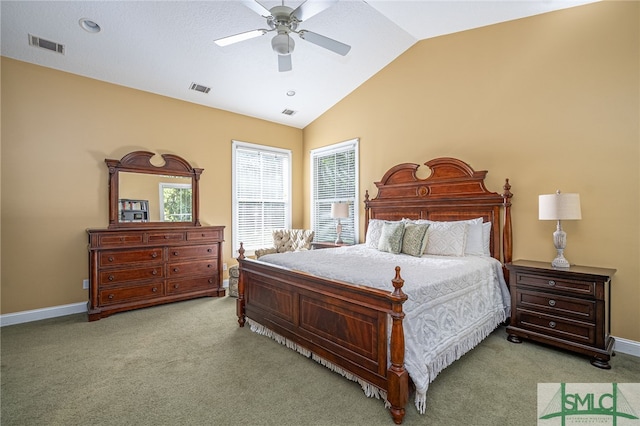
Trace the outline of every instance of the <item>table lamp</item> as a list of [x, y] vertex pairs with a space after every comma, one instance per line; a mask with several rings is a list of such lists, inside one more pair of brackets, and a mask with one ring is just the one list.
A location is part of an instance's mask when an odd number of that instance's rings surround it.
[[553, 234], [554, 245], [557, 251], [557, 256], [552, 262], [552, 267], [565, 268], [571, 267], [569, 263], [565, 258], [563, 253], [566, 246], [566, 234], [562, 229], [561, 220], [577, 220], [581, 219], [581, 211], [579, 194], [575, 193], [562, 193], [559, 189], [555, 194], [539, 195], [539, 220], [557, 220], [557, 229]]
[[349, 217], [349, 207], [348, 203], [332, 203], [331, 208], [331, 217], [338, 220], [337, 224], [336, 229], [337, 238], [335, 242], [337, 244], [344, 244], [341, 238], [342, 226], [340, 220], [341, 218], [345, 218]]

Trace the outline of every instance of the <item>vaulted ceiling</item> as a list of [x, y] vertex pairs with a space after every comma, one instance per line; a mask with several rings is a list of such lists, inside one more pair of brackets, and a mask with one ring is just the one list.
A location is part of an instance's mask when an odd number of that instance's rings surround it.
[[[310, 123], [420, 40], [575, 6], [593, 1], [538, 0], [436, 1], [343, 0], [327, 1], [309, 0], [303, 9], [318, 6], [321, 11], [299, 23], [297, 30], [307, 30], [352, 46], [348, 54], [342, 56], [292, 34], [295, 45], [291, 58], [292, 71], [278, 72], [278, 58], [270, 43], [276, 31], [224, 47], [216, 45], [213, 40], [255, 29], [270, 29], [265, 18], [255, 11], [255, 4], [238, 1], [3, 1], [1, 5], [1, 52], [3, 56], [119, 85], [300, 128]], [[100, 26], [100, 32], [91, 32], [91, 27], [83, 28], [83, 18]], [[267, 9], [283, 4], [279, 1], [261, 0], [260, 4]], [[286, 0], [284, 4], [294, 9], [305, 2], [298, 0]], [[190, 88], [195, 85], [210, 89], [206, 93]], [[33, 36], [40, 41], [40, 47], [29, 44]], [[62, 54], [49, 49], [62, 44]]]

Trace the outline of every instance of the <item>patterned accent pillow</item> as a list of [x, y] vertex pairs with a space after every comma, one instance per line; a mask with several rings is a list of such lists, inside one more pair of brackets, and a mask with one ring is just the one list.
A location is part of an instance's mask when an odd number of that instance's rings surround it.
[[396, 254], [400, 253], [402, 246], [402, 242], [405, 226], [403, 222], [384, 222], [378, 245], [378, 250]]
[[382, 227], [385, 221], [377, 219], [371, 219], [368, 225], [366, 234], [365, 243], [367, 247], [378, 249], [378, 245], [382, 231]]
[[433, 222], [429, 227], [427, 233], [427, 243], [426, 254], [452, 256], [464, 256], [467, 232], [466, 231], [468, 224], [463, 222]]
[[427, 239], [426, 236], [429, 225], [425, 224], [420, 224], [406, 223], [405, 225], [401, 252], [413, 256], [419, 257], [423, 255], [426, 248]]

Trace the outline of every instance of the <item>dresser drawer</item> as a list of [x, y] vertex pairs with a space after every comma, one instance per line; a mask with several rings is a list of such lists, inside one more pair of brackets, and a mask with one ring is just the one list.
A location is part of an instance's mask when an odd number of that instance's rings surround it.
[[153, 279], [160, 279], [164, 278], [164, 270], [163, 265], [156, 265], [156, 266], [137, 268], [130, 268], [118, 270], [102, 270], [99, 274], [99, 285], [105, 285], [116, 284], [126, 282]]
[[595, 344], [595, 326], [590, 324], [583, 323], [553, 316], [519, 309], [516, 314], [516, 326], [526, 330], [536, 331], [537, 332], [582, 344], [589, 345]]
[[185, 232], [164, 232], [160, 233], [148, 233], [148, 243], [154, 243], [161, 244], [165, 242], [177, 242], [185, 240]]
[[204, 229], [196, 231], [187, 231], [187, 241], [201, 241], [205, 240], [222, 241], [222, 230], [216, 229]]
[[102, 247], [111, 246], [125, 246], [135, 244], [141, 244], [143, 241], [143, 232], [133, 233], [109, 234], [102, 234], [98, 235], [98, 245]]
[[574, 318], [585, 322], [594, 323], [596, 314], [596, 302], [592, 300], [583, 299], [563, 296], [556, 294], [534, 291], [522, 290], [518, 289], [516, 297], [517, 309], [523, 308], [553, 315]]
[[164, 295], [163, 282], [156, 282], [143, 285], [130, 286], [124, 287], [105, 289], [99, 292], [100, 305], [106, 305], [151, 298], [160, 297]]
[[516, 272], [516, 283], [518, 287], [525, 286], [529, 286], [547, 290], [559, 291], [560, 292], [586, 296], [595, 297], [595, 282], [578, 280], [566, 279], [555, 277], [551, 275]]
[[218, 287], [218, 280], [211, 276], [209, 277], [203, 277], [184, 280], [173, 280], [168, 282], [166, 291], [168, 295], [173, 294], [185, 293], [194, 291], [211, 289]]
[[192, 275], [208, 275], [210, 276], [217, 275], [218, 269], [217, 260], [213, 259], [212, 260], [196, 262], [173, 263], [169, 265], [168, 272], [168, 278], [184, 277], [188, 277]]
[[218, 244], [211, 244], [213, 245], [191, 246], [178, 246], [169, 248], [169, 261], [174, 261], [178, 259], [193, 258], [199, 258], [218, 257]]
[[150, 249], [128, 250], [118, 250], [104, 251], [99, 253], [99, 267], [106, 267], [113, 266], [116, 267], [136, 263], [142, 263], [151, 262], [158, 263], [163, 262], [163, 248], [152, 248]]

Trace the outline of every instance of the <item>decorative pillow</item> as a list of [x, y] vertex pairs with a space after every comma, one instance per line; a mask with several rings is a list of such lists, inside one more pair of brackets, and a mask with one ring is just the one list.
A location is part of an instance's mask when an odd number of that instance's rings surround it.
[[384, 222], [378, 245], [378, 250], [396, 254], [400, 253], [402, 246], [402, 242], [405, 225], [403, 222]]
[[371, 219], [368, 225], [365, 239], [365, 243], [367, 247], [378, 249], [378, 245], [382, 231], [382, 227], [385, 221], [377, 219]]
[[426, 254], [452, 256], [464, 256], [467, 231], [468, 224], [463, 221], [457, 222], [433, 222], [429, 227], [427, 233], [427, 241]]
[[482, 224], [483, 228], [483, 252], [485, 256], [491, 256], [490, 245], [491, 228], [492, 226], [491, 222], [487, 222]]
[[421, 257], [426, 249], [427, 240], [426, 236], [429, 225], [422, 224], [405, 223], [401, 252], [412, 256]]

